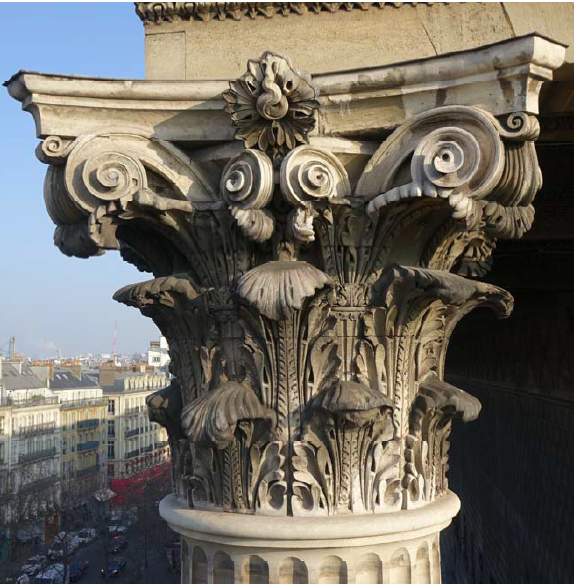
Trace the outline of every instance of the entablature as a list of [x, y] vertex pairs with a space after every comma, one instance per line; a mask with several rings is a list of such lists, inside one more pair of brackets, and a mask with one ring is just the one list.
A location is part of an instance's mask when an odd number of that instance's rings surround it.
[[[380, 138], [411, 117], [438, 106], [464, 105], [481, 107], [497, 117], [519, 111], [538, 115], [538, 95], [543, 81], [552, 79], [552, 72], [563, 62], [565, 46], [534, 33], [476, 49], [391, 65], [311, 76], [321, 106], [313, 136], [357, 138]], [[136, 131], [151, 137], [194, 147], [233, 140], [235, 131], [226, 112], [222, 95], [229, 87], [230, 80], [174, 81], [105, 79], [21, 71], [5, 83], [10, 93], [35, 119], [37, 136], [43, 138], [53, 135], [70, 138], [105, 129]]]

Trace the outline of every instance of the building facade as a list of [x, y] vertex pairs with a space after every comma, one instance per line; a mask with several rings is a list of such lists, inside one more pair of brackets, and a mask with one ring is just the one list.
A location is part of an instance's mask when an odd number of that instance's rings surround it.
[[165, 429], [156, 423], [149, 420], [147, 413], [146, 398], [151, 394], [167, 385], [168, 379], [164, 373], [132, 373], [121, 373], [115, 380], [114, 386], [104, 386], [104, 396], [107, 401], [108, 475], [111, 480], [122, 480], [133, 476], [147, 468], [162, 464], [169, 460], [170, 453]]
[[0, 384], [0, 427], [3, 431], [0, 435], [1, 453], [0, 480], [2, 519], [5, 529], [11, 528], [13, 534], [19, 533], [22, 539], [45, 537], [45, 520], [58, 509], [60, 494], [60, 407], [58, 398], [47, 388], [47, 384], [34, 375], [21, 361], [18, 362], [2, 362]]
[[61, 445], [60, 468], [62, 481], [74, 481], [80, 491], [84, 483], [90, 485], [95, 476], [105, 485], [107, 469], [106, 461], [107, 453], [107, 401], [98, 385], [90, 378], [82, 374], [80, 369], [76, 370], [55, 368], [50, 384], [50, 389], [59, 398], [60, 412], [60, 426]]
[[147, 361], [149, 366], [154, 366], [158, 368], [165, 369], [169, 365], [170, 361], [169, 350], [166, 338], [162, 335], [158, 341], [151, 341], [147, 354]]

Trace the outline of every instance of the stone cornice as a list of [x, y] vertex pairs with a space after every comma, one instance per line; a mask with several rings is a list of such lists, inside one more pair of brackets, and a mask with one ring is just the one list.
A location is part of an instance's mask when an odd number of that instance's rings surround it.
[[[537, 115], [539, 90], [543, 81], [551, 79], [553, 71], [563, 62], [565, 47], [534, 33], [507, 41], [456, 53], [380, 67], [314, 75], [311, 80], [317, 89], [320, 106], [316, 135], [349, 137], [379, 135], [396, 127], [411, 117], [439, 105], [479, 105], [497, 116], [521, 111]], [[38, 73], [21, 71], [5, 83], [11, 95], [34, 116], [38, 137], [53, 135], [73, 137], [107, 128], [136, 130], [162, 140], [205, 144], [232, 140], [236, 132], [227, 113], [222, 95], [229, 87], [229, 81], [168, 81], [108, 79]]]
[[373, 8], [380, 9], [388, 8], [414, 7], [418, 4], [432, 5], [434, 2], [411, 2], [407, 3], [399, 2], [135, 2], [136, 13], [145, 25], [152, 24], [158, 25], [164, 22], [187, 21], [207, 22], [213, 20], [219, 21], [232, 20], [238, 21], [245, 17], [253, 20], [257, 18], [270, 18], [277, 16], [303, 15], [309, 12], [315, 14], [357, 10], [366, 11]]

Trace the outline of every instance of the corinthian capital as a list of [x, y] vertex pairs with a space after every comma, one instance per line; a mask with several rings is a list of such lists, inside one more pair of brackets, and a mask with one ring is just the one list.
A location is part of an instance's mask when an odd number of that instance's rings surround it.
[[[538, 135], [537, 94], [542, 83], [561, 62], [565, 48], [535, 35], [476, 50], [384, 67], [311, 76], [295, 69], [288, 59], [269, 51], [248, 63], [246, 75], [230, 82], [185, 82], [85, 80], [21, 73], [8, 82], [10, 92], [35, 116], [41, 142], [37, 156], [48, 165], [45, 192], [47, 210], [56, 224], [55, 242], [65, 254], [86, 257], [114, 248], [152, 278], [119, 290], [114, 297], [152, 318], [169, 341], [173, 383], [149, 401], [150, 415], [169, 430], [174, 470], [174, 495], [162, 503], [162, 514], [195, 551], [208, 544], [215, 557], [220, 553], [244, 563], [247, 548], [274, 567], [274, 549], [293, 559], [303, 547], [310, 574], [317, 578], [327, 548], [354, 573], [359, 557], [391, 567], [423, 556], [438, 575], [438, 534], [458, 510], [458, 500], [447, 488], [449, 433], [453, 420], [472, 421], [482, 408], [474, 397], [442, 380], [450, 335], [459, 320], [478, 305], [493, 309], [502, 319], [510, 314], [514, 301], [505, 290], [470, 279], [487, 273], [498, 238], [520, 238], [534, 222], [533, 202], [542, 180], [534, 145]], [[263, 540], [261, 526], [273, 527]]]

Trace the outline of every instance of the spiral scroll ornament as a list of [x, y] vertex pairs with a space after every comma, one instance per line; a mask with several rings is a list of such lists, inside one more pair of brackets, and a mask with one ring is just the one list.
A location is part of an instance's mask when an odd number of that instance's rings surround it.
[[481, 156], [478, 142], [470, 133], [464, 130], [453, 127], [437, 130], [429, 135], [428, 139], [420, 144], [413, 155], [416, 163], [412, 169], [415, 173], [415, 180], [430, 190], [437, 189], [441, 197], [441, 190], [453, 189], [460, 186], [469, 181], [478, 168]]
[[256, 147], [263, 151], [271, 151], [273, 156], [284, 155], [299, 144], [307, 142], [307, 135], [315, 127], [315, 112], [319, 105], [317, 98], [317, 91], [311, 83], [311, 78], [308, 74], [296, 71], [289, 60], [278, 54], [266, 51], [259, 60], [248, 60], [248, 70], [240, 79], [230, 82], [230, 89], [222, 94], [226, 104], [225, 110], [230, 114], [232, 121], [237, 128], [235, 137], [244, 141], [246, 148]]
[[86, 212], [90, 213], [103, 204], [133, 197], [138, 190], [147, 188], [147, 176], [143, 165], [140, 160], [125, 153], [104, 149], [98, 138], [80, 143], [74, 147], [67, 160], [65, 175], [66, 188], [70, 196], [77, 206]]
[[524, 112], [515, 112], [500, 121], [499, 132], [502, 137], [509, 140], [526, 141], [532, 141], [538, 139], [540, 132], [540, 125], [537, 118]]
[[44, 139], [38, 146], [36, 150], [36, 155], [39, 160], [44, 163], [61, 164], [65, 163], [66, 158], [70, 152], [74, 145], [72, 140], [53, 135]]
[[326, 150], [308, 146], [301, 146], [289, 153], [283, 161], [280, 173], [280, 181], [282, 192], [286, 200], [293, 205], [300, 206], [321, 200], [328, 201], [336, 197], [343, 199], [350, 195], [351, 189], [346, 170], [336, 157]]
[[477, 200], [489, 193], [501, 175], [503, 167], [503, 151], [501, 142], [495, 134], [495, 130], [492, 126], [489, 136], [496, 151], [491, 164], [484, 164], [481, 142], [477, 136], [465, 129], [452, 126], [435, 129], [422, 139], [415, 148], [411, 161], [412, 183], [396, 187], [374, 198], [368, 205], [367, 212], [373, 214], [386, 205], [399, 200], [424, 196], [447, 199], [453, 210], [454, 219], [463, 221], [469, 229], [480, 224], [482, 207], [477, 204]]
[[272, 199], [274, 186], [273, 177], [273, 166], [271, 161], [265, 154], [255, 150], [247, 149], [228, 163], [223, 172], [220, 186], [222, 195], [231, 206], [241, 209], [263, 209]]
[[87, 189], [94, 197], [104, 201], [114, 201], [132, 195], [146, 184], [145, 172], [140, 162], [122, 153], [106, 152], [87, 160], [84, 165], [82, 172], [83, 179]]

